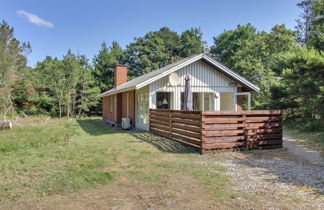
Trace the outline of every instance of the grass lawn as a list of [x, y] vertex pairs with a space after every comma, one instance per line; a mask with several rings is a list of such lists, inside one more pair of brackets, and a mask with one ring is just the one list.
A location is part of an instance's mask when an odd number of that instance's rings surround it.
[[[80, 207], [83, 200], [94, 208], [103, 208], [123, 205], [130, 208], [146, 207], [167, 208], [171, 207], [184, 208], [236, 207], [240, 204], [230, 201], [235, 195], [229, 190], [229, 180], [224, 175], [223, 168], [215, 164], [202, 164], [202, 159], [207, 158], [172, 141], [153, 136], [147, 133], [127, 133], [109, 129], [91, 119], [67, 120], [41, 119], [27, 126], [21, 125], [11, 130], [0, 131], [0, 209], [15, 208], [53, 208], [57, 207], [72, 208]], [[146, 203], [149, 198], [150, 204]], [[131, 203], [132, 199], [137, 201]]]
[[324, 131], [305, 132], [297, 131], [296, 129], [286, 126], [284, 128], [284, 134], [292, 137], [298, 141], [300, 143], [310, 145], [312, 146], [319, 147], [320, 150], [324, 150]]

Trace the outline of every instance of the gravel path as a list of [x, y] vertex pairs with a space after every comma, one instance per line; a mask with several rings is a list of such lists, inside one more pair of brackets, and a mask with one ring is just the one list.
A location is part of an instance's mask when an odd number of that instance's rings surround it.
[[289, 141], [289, 138], [284, 138], [284, 148], [280, 149], [264, 150], [258, 151], [226, 153], [222, 154], [222, 158], [214, 164], [219, 164], [225, 167], [227, 173], [231, 178], [233, 189], [239, 195], [236, 199], [243, 201], [246, 205], [246, 208], [257, 209], [324, 209], [324, 168], [323, 159], [319, 153], [304, 146], [299, 145], [293, 141]]
[[303, 145], [297, 144], [293, 137], [285, 135], [284, 134], [283, 141], [283, 145], [286, 149], [287, 147], [288, 152], [296, 155], [306, 160], [308, 160], [319, 164], [324, 165], [324, 160], [320, 153], [320, 152]]

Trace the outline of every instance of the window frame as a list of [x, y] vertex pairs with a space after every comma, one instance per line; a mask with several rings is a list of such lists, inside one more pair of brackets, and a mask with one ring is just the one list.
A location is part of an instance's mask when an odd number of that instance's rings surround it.
[[[165, 110], [171, 109], [172, 106], [171, 102], [172, 98], [172, 92], [168, 91], [157, 91], [156, 94], [156, 108], [159, 109], [167, 109]], [[168, 108], [165, 108], [159, 107], [163, 104], [159, 105], [158, 102], [158, 94], [164, 94], [168, 95], [167, 100], [168, 103], [167, 104]]]
[[108, 106], [109, 112], [113, 112], [113, 97], [111, 96], [109, 96], [108, 102]]

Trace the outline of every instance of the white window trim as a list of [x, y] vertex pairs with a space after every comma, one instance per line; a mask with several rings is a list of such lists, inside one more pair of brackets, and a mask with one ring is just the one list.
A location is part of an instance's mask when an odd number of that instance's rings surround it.
[[241, 92], [239, 93], [234, 93], [233, 96], [234, 100], [233, 98], [234, 104], [233, 102], [234, 108], [234, 110], [237, 111], [237, 96], [244, 95], [242, 96], [247, 95], [248, 97], [248, 110], [251, 110], [251, 93], [249, 92]]

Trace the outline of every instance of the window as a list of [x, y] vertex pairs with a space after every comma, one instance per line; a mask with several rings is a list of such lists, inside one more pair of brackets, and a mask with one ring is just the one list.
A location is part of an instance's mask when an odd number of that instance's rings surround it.
[[202, 110], [201, 103], [202, 94], [200, 93], [194, 92], [192, 98], [193, 110], [198, 110], [198, 111]]
[[111, 95], [109, 98], [109, 110], [111, 113], [113, 109], [112, 105], [113, 107], [113, 98]]
[[170, 94], [171, 96], [170, 92], [157, 92], [156, 95], [156, 103], [157, 103], [156, 105], [157, 109], [170, 109], [170, 98], [171, 100]]
[[[194, 92], [193, 92], [192, 95], [192, 102], [193, 110], [212, 110], [213, 106], [213, 93]], [[183, 111], [184, 107], [184, 92], [181, 92], [181, 108]]]
[[[200, 110], [200, 93], [196, 92], [193, 92], [192, 95], [192, 105], [193, 110]], [[181, 92], [181, 110], [184, 110], [184, 92]]]
[[[192, 93], [192, 110], [201, 110], [200, 106], [200, 102], [201, 94], [199, 93]], [[184, 110], [184, 92], [181, 92], [181, 110]]]

